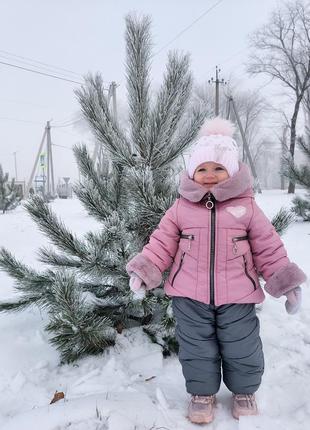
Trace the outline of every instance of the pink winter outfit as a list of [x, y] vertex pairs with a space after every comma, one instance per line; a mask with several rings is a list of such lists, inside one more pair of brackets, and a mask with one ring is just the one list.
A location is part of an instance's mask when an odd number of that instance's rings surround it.
[[278, 297], [289, 292], [306, 280], [306, 276], [299, 267], [288, 259], [283, 243], [270, 222], [255, 202], [252, 189], [252, 179], [247, 166], [241, 162], [239, 170], [226, 180], [213, 186], [210, 192], [190, 178], [187, 172], [183, 174], [179, 189], [180, 196], [166, 213], [140, 254], [136, 255], [126, 266], [129, 275], [136, 274], [144, 283], [149, 290], [160, 285], [162, 281], [162, 273], [168, 269], [172, 269], [164, 286], [167, 295], [186, 297], [205, 303], [217, 306], [230, 303], [261, 303], [264, 299], [264, 293], [258, 281], [258, 274], [262, 275], [266, 282], [265, 289], [271, 296]]

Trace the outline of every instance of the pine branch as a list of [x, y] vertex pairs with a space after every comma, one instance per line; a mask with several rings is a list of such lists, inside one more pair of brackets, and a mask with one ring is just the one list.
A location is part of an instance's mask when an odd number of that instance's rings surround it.
[[158, 167], [161, 168], [167, 164], [174, 160], [181, 155], [184, 151], [193, 141], [202, 125], [202, 124], [206, 117], [206, 111], [203, 109], [195, 108], [191, 114], [186, 124], [183, 128], [178, 135], [173, 138], [167, 150], [167, 154], [161, 163], [159, 155], [158, 159]]
[[105, 222], [106, 218], [110, 215], [112, 210], [111, 207], [107, 206], [105, 201], [101, 199], [101, 198], [96, 189], [93, 188], [92, 184], [88, 182], [84, 182], [73, 186], [74, 193], [80, 201], [89, 215], [94, 217], [97, 221], [101, 222]]
[[50, 248], [43, 247], [39, 249], [38, 254], [39, 261], [46, 264], [56, 267], [79, 268], [81, 267], [81, 263], [80, 259], [72, 258], [64, 254], [57, 254], [54, 250]]
[[38, 195], [33, 195], [24, 205], [24, 206], [43, 234], [47, 236], [52, 242], [55, 245], [62, 250], [72, 255], [78, 256], [80, 258], [86, 258], [86, 251], [83, 242], [78, 240], [65, 226], [49, 208], [47, 203]]
[[103, 351], [106, 347], [114, 344], [115, 331], [112, 327], [112, 321], [105, 317], [95, 317], [86, 304], [82, 296], [82, 292], [78, 287], [75, 277], [64, 272], [57, 274], [53, 288], [54, 301], [49, 310], [51, 319], [46, 328], [52, 334], [51, 343], [55, 345], [60, 352], [62, 362], [70, 362], [86, 354], [97, 354]]
[[22, 299], [15, 301], [4, 302], [0, 302], [0, 312], [9, 312], [20, 311], [30, 307], [38, 303], [38, 301], [37, 296], [31, 296], [26, 299]]
[[90, 182], [85, 182], [73, 186], [73, 191], [84, 207], [89, 215], [94, 217], [97, 221], [101, 222], [105, 222], [107, 216], [109, 216], [112, 212], [112, 208], [106, 204], [105, 200], [101, 199], [100, 195]]
[[295, 196], [293, 200], [292, 201], [294, 205], [293, 209], [292, 207], [292, 212], [297, 216], [301, 218], [305, 221], [310, 221], [310, 195], [308, 195], [308, 200], [303, 199], [299, 196]]
[[85, 85], [80, 89], [75, 92], [77, 96], [84, 116], [96, 138], [102, 143], [105, 148], [110, 154], [113, 161], [122, 166], [133, 165], [131, 150], [130, 146], [127, 141], [125, 136], [121, 131], [109, 111], [108, 102], [104, 92], [103, 82], [101, 76], [97, 74], [96, 76], [88, 75], [85, 79]]
[[308, 130], [307, 132], [308, 140], [304, 139], [303, 137], [299, 137], [297, 140], [299, 146], [306, 157], [310, 160], [310, 138], [309, 129], [306, 130]]
[[9, 178], [9, 173], [4, 174], [1, 164], [0, 166], [0, 209], [4, 214], [8, 210], [14, 209], [20, 202], [21, 198], [18, 193], [18, 190], [15, 184], [15, 179], [13, 178], [10, 183], [8, 182]]
[[294, 220], [295, 218], [291, 211], [288, 210], [282, 207], [278, 212], [272, 219], [271, 222], [275, 228], [278, 234], [282, 235], [289, 226]]
[[177, 129], [180, 120], [183, 114], [190, 95], [192, 84], [192, 77], [189, 71], [189, 57], [186, 55], [180, 56], [175, 53], [170, 53], [168, 60], [167, 70], [165, 75], [163, 84], [158, 95], [156, 104], [151, 114], [148, 138], [150, 147], [148, 161], [155, 169], [159, 166], [158, 157], [163, 163], [163, 157], [167, 156], [167, 147], [170, 146], [170, 141]]
[[149, 75], [150, 67], [151, 45], [150, 38], [150, 18], [145, 17], [139, 21], [133, 14], [126, 17], [126, 43], [127, 49], [126, 72], [128, 97], [129, 111], [129, 118], [131, 129], [131, 139], [140, 156], [145, 160], [148, 156], [148, 142], [146, 138], [147, 134], [147, 130], [149, 123], [150, 99], [150, 79]]
[[118, 186], [117, 188], [118, 183], [114, 178], [115, 175], [111, 174], [104, 177], [100, 175], [88, 153], [86, 146], [84, 145], [79, 146], [75, 145], [73, 149], [80, 170], [82, 174], [87, 180], [75, 187], [74, 188], [75, 193], [82, 197], [81, 201], [83, 202], [86, 209], [90, 209], [92, 213], [96, 213], [96, 208], [99, 206], [98, 212], [101, 216], [104, 212], [107, 216], [117, 209], [117, 198], [115, 197], [119, 191]]
[[283, 175], [294, 181], [294, 182], [299, 184], [303, 186], [308, 189], [310, 189], [310, 170], [309, 166], [305, 165], [298, 167], [290, 160], [286, 160], [286, 165], [283, 171]]
[[129, 211], [135, 215], [134, 221], [139, 226], [139, 230], [143, 233], [143, 241], [148, 237], [158, 224], [161, 218], [168, 208], [171, 206], [174, 195], [170, 192], [168, 195], [155, 192], [152, 169], [146, 168], [144, 169], [131, 169], [128, 173], [130, 179], [128, 185], [130, 188], [131, 193], [135, 195], [135, 198], [132, 202]]
[[52, 299], [50, 292], [51, 285], [53, 284], [54, 272], [48, 270], [41, 274], [37, 273], [37, 272], [16, 260], [11, 253], [4, 248], [0, 248], [0, 268], [15, 280], [15, 289], [22, 294], [15, 302], [13, 300], [9, 303], [2, 303], [2, 310], [18, 310], [37, 303], [40, 307], [45, 307], [48, 302]]

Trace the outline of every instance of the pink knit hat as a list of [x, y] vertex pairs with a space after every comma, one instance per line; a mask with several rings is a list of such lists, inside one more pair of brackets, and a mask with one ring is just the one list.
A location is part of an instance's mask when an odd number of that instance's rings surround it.
[[220, 164], [224, 166], [228, 172], [229, 176], [233, 176], [239, 169], [238, 156], [238, 147], [236, 141], [232, 138], [235, 128], [233, 124], [230, 121], [217, 117], [211, 120], [207, 120], [203, 125], [199, 133], [197, 142], [190, 155], [187, 165], [187, 171], [190, 178], [193, 178], [196, 168], [201, 164], [205, 162], [212, 161]]

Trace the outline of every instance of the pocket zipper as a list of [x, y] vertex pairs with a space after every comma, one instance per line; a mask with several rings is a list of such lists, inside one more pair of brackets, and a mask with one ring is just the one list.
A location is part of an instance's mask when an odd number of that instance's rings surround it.
[[232, 238], [233, 246], [233, 253], [236, 254], [237, 254], [238, 249], [237, 244], [238, 241], [248, 240], [248, 235], [244, 236], [240, 236], [234, 237]]
[[173, 287], [173, 284], [177, 275], [181, 269], [185, 255], [185, 252], [183, 251], [179, 265], [178, 269], [177, 270], [172, 279], [171, 284]]
[[244, 266], [246, 276], [250, 279], [254, 287], [254, 290], [258, 289], [257, 288], [255, 281], [250, 275], [248, 272], [247, 267], [247, 261], [244, 255], [243, 254]]
[[195, 236], [191, 234], [184, 234], [182, 233], [180, 237], [182, 239], [187, 239], [189, 240], [188, 245], [188, 251], [190, 251], [191, 247], [192, 239], [193, 241]]

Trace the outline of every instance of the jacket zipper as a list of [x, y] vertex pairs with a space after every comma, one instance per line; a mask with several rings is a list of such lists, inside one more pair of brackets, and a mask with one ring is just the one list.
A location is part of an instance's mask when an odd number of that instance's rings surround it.
[[180, 261], [179, 266], [177, 270], [172, 279], [171, 283], [172, 287], [174, 283], [176, 277], [180, 271], [182, 267], [183, 261], [185, 256], [185, 252], [183, 251]]
[[257, 288], [255, 281], [250, 275], [248, 272], [247, 267], [247, 261], [244, 255], [243, 256], [244, 264], [245, 272], [246, 276], [250, 279], [254, 287], [254, 290], [258, 289]]
[[215, 225], [216, 219], [215, 202], [213, 198], [212, 200], [212, 196], [209, 192], [207, 196], [206, 208], [210, 210], [211, 212], [211, 230], [210, 234], [211, 238], [210, 243], [210, 304], [214, 306], [214, 274], [215, 252]]

